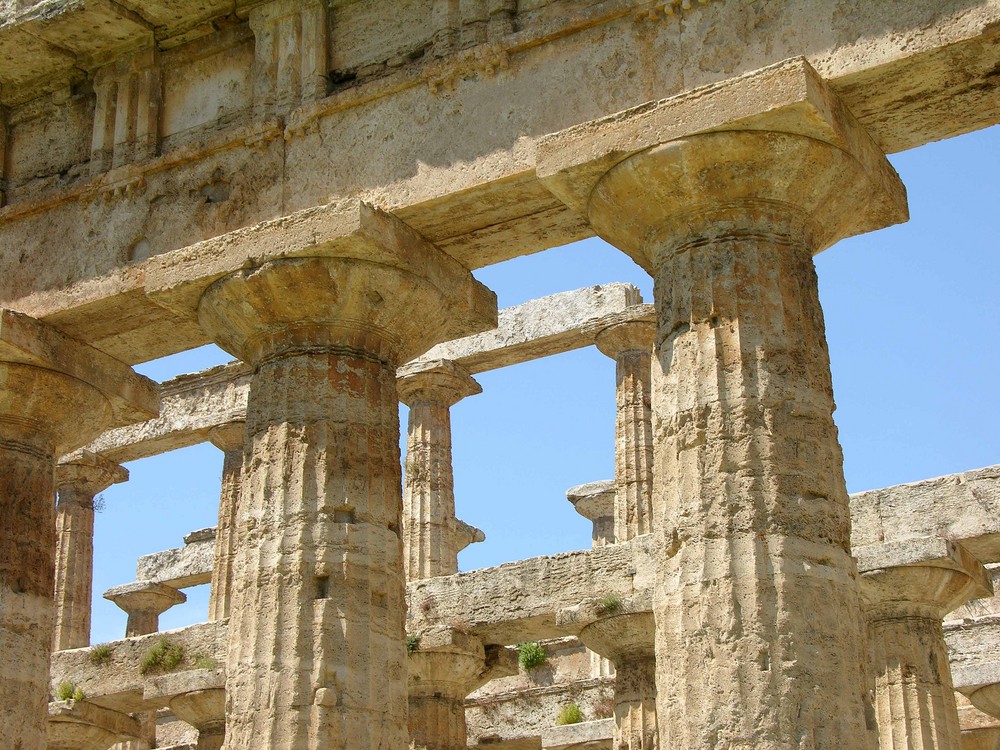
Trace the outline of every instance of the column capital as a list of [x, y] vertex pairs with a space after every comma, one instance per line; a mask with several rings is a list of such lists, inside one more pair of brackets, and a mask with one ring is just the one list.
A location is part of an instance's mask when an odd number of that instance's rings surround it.
[[616, 360], [624, 353], [632, 351], [651, 354], [654, 348], [656, 332], [656, 319], [654, 307], [650, 303], [630, 307], [624, 312], [597, 319], [592, 325], [595, 332], [595, 346], [605, 355]]
[[96, 494], [114, 484], [125, 482], [129, 477], [128, 470], [96, 453], [81, 449], [62, 457], [56, 466], [56, 482], [57, 490], [67, 484], [92, 499]]
[[803, 58], [795, 58], [732, 79], [565, 130], [544, 139], [539, 146], [537, 173], [555, 195], [587, 217], [597, 234], [630, 255], [642, 267], [653, 274], [659, 256], [677, 246], [764, 224], [795, 218], [814, 253], [847, 236], [881, 228], [906, 219], [905, 189], [883, 153], [829, 86]]
[[557, 622], [563, 625], [573, 624], [580, 628], [578, 636], [585, 646], [596, 653], [615, 662], [624, 658], [637, 657], [653, 657], [655, 650], [655, 626], [653, 617], [651, 596], [647, 595], [632, 598], [613, 596], [588, 599], [572, 607], [567, 607], [557, 612]]
[[208, 432], [208, 439], [212, 444], [223, 452], [227, 452], [243, 448], [245, 438], [246, 426], [245, 421], [241, 420], [215, 426]]
[[147, 274], [147, 293], [155, 302], [186, 317], [196, 319], [209, 336], [225, 350], [252, 364], [290, 353], [316, 351], [363, 351], [395, 367], [421, 354], [435, 344], [497, 326], [496, 296], [471, 276], [467, 269], [397, 218], [357, 200], [347, 200], [226, 235], [154, 258]]
[[0, 421], [7, 425], [9, 431], [30, 433], [37, 432], [50, 436], [56, 455], [64, 454], [83, 445], [109, 427], [149, 420], [158, 414], [159, 398], [157, 386], [149, 379], [136, 374], [129, 366], [90, 346], [67, 336], [49, 325], [12, 310], [0, 309], [0, 372], [4, 385], [0, 395]]
[[992, 595], [993, 589], [989, 576], [983, 565], [962, 546], [949, 540], [935, 537], [908, 540], [865, 547], [855, 550], [862, 584], [861, 591], [867, 616], [872, 621], [909, 616], [920, 616], [938, 620], [967, 601]]
[[462, 399], [482, 392], [482, 387], [465, 368], [450, 360], [444, 359], [409, 363], [397, 369], [397, 388], [400, 400], [410, 407], [415, 401], [430, 401], [439, 402], [450, 407]]
[[186, 595], [177, 589], [163, 584], [150, 581], [138, 581], [111, 588], [104, 593], [103, 597], [113, 602], [121, 609], [130, 615], [138, 613], [151, 613], [158, 616], [171, 607], [186, 601]]
[[478, 678], [484, 673], [486, 665], [485, 646], [480, 638], [447, 625], [437, 625], [416, 634], [415, 647], [410, 650], [408, 657], [408, 682], [410, 694], [432, 695], [437, 692], [462, 699], [480, 685]]

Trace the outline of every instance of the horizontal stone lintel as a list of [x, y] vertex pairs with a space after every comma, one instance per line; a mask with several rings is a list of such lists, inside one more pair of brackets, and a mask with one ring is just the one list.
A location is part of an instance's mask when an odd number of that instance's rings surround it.
[[[596, 334], [589, 325], [592, 320], [633, 310], [642, 315], [641, 296], [636, 286], [624, 283], [610, 283], [551, 295], [500, 310], [498, 327], [494, 330], [458, 339], [437, 346], [409, 364], [414, 366], [437, 359], [449, 359], [474, 374], [565, 352], [592, 345]], [[87, 449], [119, 463], [130, 461], [206, 441], [212, 428], [245, 418], [251, 368], [239, 361], [198, 373], [181, 376], [161, 384], [161, 409], [158, 417], [147, 422], [109, 431], [92, 442]]]

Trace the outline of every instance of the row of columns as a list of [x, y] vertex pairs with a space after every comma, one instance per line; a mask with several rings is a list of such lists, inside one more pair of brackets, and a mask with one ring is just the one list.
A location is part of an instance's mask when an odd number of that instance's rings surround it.
[[[654, 279], [657, 324], [651, 391], [653, 466], [649, 514], [639, 504], [615, 519], [627, 535], [648, 528], [663, 541], [654, 600], [656, 733], [630, 718], [647, 703], [642, 655], [636, 657], [619, 724], [619, 746], [867, 749], [874, 744], [878, 717], [868, 691], [868, 642], [857, 569], [850, 554], [850, 516], [833, 413], [829, 360], [812, 255], [855, 230], [857, 207], [877, 204], [883, 186], [853, 154], [812, 137], [768, 131], [720, 131], [686, 138], [635, 153], [606, 172], [589, 195], [588, 218], [597, 233], [641, 260]], [[487, 317], [485, 299], [445, 254], [402, 231], [379, 247], [378, 264], [351, 254], [274, 260], [217, 277], [187, 311], [218, 344], [253, 366], [244, 446], [243, 487], [234, 519], [227, 674], [227, 747], [402, 747], [408, 744], [399, 460], [396, 367], [454, 333], [445, 322], [460, 315], [479, 322]], [[62, 372], [7, 361], [0, 409], [3, 515], [14, 522], [0, 536], [0, 647], [23, 656], [16, 668], [0, 664], [2, 729], [24, 750], [41, 749], [52, 615], [54, 520], [51, 516], [54, 456], [86, 441], [80, 423], [104, 426], [113, 420], [99, 390]], [[617, 489], [638, 501], [641, 478], [616, 474]], [[613, 644], [605, 650], [629, 663]]]

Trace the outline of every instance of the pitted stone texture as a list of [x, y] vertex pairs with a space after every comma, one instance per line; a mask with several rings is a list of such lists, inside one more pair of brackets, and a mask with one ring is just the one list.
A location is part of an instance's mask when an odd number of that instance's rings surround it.
[[869, 628], [875, 684], [874, 701], [880, 748], [902, 750], [934, 748], [960, 750], [961, 741], [958, 713], [942, 626], [944, 615], [969, 599], [990, 595], [992, 590], [981, 564], [961, 548], [944, 540], [939, 541], [940, 557], [928, 559], [925, 564], [864, 570], [862, 588]]
[[567, 500], [572, 503], [577, 513], [592, 521], [593, 525], [592, 536], [592, 547], [601, 547], [615, 542], [615, 500], [616, 494], [614, 481], [598, 481], [572, 487], [566, 491]]
[[416, 646], [408, 654], [408, 697], [409, 717], [408, 724], [410, 741], [416, 746], [428, 750], [464, 750], [467, 743], [467, 733], [464, 702], [465, 697], [483, 683], [488, 669], [486, 652], [480, 639], [447, 626], [437, 626], [419, 633]]
[[56, 509], [55, 630], [52, 650], [83, 647], [89, 645], [90, 635], [93, 568], [94, 499], [97, 494], [111, 485], [128, 480], [128, 470], [88, 451], [79, 450], [63, 458], [56, 467], [56, 487], [59, 495]]
[[111, 745], [124, 739], [138, 737], [141, 730], [138, 723], [130, 716], [91, 703], [79, 701], [60, 701], [50, 703], [48, 709], [47, 750], [104, 750]]
[[[306, 226], [288, 227], [280, 248], [265, 248], [263, 237], [249, 233], [219, 256], [185, 252], [165, 259], [154, 284], [156, 300], [187, 315], [197, 315], [200, 324], [223, 347], [255, 366], [248, 399], [243, 487], [238, 505], [227, 670], [227, 747], [318, 748], [329, 746], [402, 747], [406, 744], [404, 585], [400, 531], [401, 498], [396, 367], [441, 340], [495, 325], [495, 297], [461, 267], [393, 217], [355, 202], [315, 213]], [[257, 248], [276, 259], [254, 263], [251, 255]]]
[[403, 512], [402, 519], [405, 571], [408, 580], [455, 574], [458, 570], [457, 554], [468, 544], [469, 536], [458, 524], [455, 507], [451, 436], [450, 407], [463, 398], [480, 393], [482, 389], [466, 370], [446, 360], [404, 366], [397, 371], [397, 386], [400, 400], [409, 406], [407, 450], [404, 471]]
[[723, 132], [699, 135], [652, 147], [617, 164], [600, 178], [589, 197], [588, 216], [600, 235], [625, 250], [653, 273], [658, 323], [653, 402], [656, 455], [656, 517], [663, 525], [664, 552], [656, 597], [658, 718], [662, 746], [689, 749], [717, 744], [777, 748], [806, 742], [818, 748], [865, 748], [870, 743], [865, 721], [864, 630], [850, 545], [849, 508], [835, 426], [828, 354], [812, 255], [843, 236], [902, 219], [901, 189], [891, 168], [847, 117], [833, 123], [846, 129], [851, 153], [813, 138], [779, 132]]
[[103, 596], [128, 614], [126, 629], [126, 637], [133, 637], [158, 632], [158, 617], [171, 607], [185, 602], [187, 598], [185, 594], [167, 585], [147, 580], [114, 587], [105, 592]]
[[241, 421], [214, 428], [208, 435], [212, 443], [224, 453], [217, 528], [213, 534], [214, 550], [209, 606], [209, 620], [229, 618], [236, 533], [235, 526], [238, 515], [238, 503], [242, 485], [242, 470], [244, 455], [245, 423]]
[[0, 738], [20, 750], [40, 750], [45, 746], [48, 670], [53, 637], [56, 534], [54, 504], [54, 473], [56, 457], [83, 444], [114, 424], [152, 417], [156, 412], [156, 397], [152, 382], [135, 374], [127, 366], [25, 315], [0, 309], [0, 466], [4, 467], [0, 487], [0, 517], [6, 519], [0, 527], [0, 652], [13, 656], [0, 661]]
[[139, 557], [136, 566], [136, 579], [152, 581], [178, 589], [210, 583], [212, 577], [216, 542], [214, 534], [211, 538], [188, 542], [182, 547], [160, 551]]
[[861, 547], [896, 542], [903, 548], [911, 547], [911, 540], [938, 536], [957, 541], [983, 563], [1000, 562], [1000, 466], [991, 466], [975, 470], [918, 482], [858, 493], [851, 496], [851, 510], [854, 523], [854, 546]]
[[627, 321], [601, 321], [608, 323], [598, 331], [595, 340], [596, 347], [616, 361], [616, 406], [615, 478], [616, 486], [614, 539], [624, 541], [653, 531], [652, 485], [653, 481], [653, 451], [651, 397], [651, 359], [654, 347], [656, 330], [655, 315], [652, 305], [644, 305], [634, 312]]

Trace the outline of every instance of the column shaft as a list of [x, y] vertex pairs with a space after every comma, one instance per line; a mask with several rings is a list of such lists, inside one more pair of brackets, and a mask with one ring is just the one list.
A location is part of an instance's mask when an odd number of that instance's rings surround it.
[[53, 502], [54, 492], [54, 459], [52, 441], [46, 439], [40, 425], [0, 421], [0, 518], [4, 519], [0, 526], [0, 653], [5, 655], [0, 661], [0, 736], [5, 746], [26, 750], [43, 750], [46, 746], [46, 728], [49, 685], [49, 663], [54, 613], [53, 603], [55, 526]]
[[651, 370], [651, 351], [623, 351], [616, 359], [616, 394], [617, 398], [615, 472], [616, 481], [615, 536], [616, 541], [625, 541], [653, 531], [652, 485], [653, 479], [653, 451], [650, 374]]
[[632, 655], [615, 659], [615, 732], [612, 746], [614, 750], [650, 750], [658, 747], [656, 712], [655, 658], [650, 642], [650, 653], [643, 655]]
[[761, 205], [730, 212], [702, 225], [703, 235], [686, 238], [661, 255], [655, 279], [660, 343], [657, 363], [662, 372], [655, 406], [660, 500], [678, 551], [665, 565], [666, 582], [657, 601], [657, 649], [661, 662], [663, 742], [667, 747], [736, 746], [745, 741], [756, 747], [865, 748], [862, 623], [854, 567], [849, 554], [850, 518], [833, 410], [828, 350], [804, 219], [789, 209]]
[[91, 609], [93, 574], [94, 497], [81, 489], [66, 485], [60, 488], [56, 512], [56, 535], [57, 541], [55, 577], [56, 606], [55, 611], [55, 630], [53, 650], [59, 650], [86, 647], [90, 643]]
[[235, 526], [242, 483], [243, 448], [244, 424], [240, 422], [225, 426], [213, 432], [211, 439], [224, 453], [218, 520], [215, 543], [215, 550], [209, 604], [209, 620], [217, 620], [229, 617], [235, 543]]
[[875, 686], [875, 707], [879, 728], [879, 750], [961, 750], [961, 736], [957, 708], [940, 618], [911, 616], [877, 620], [870, 625]]
[[464, 696], [455, 696], [439, 693], [432, 695], [411, 695], [409, 699], [409, 735], [415, 746], [427, 750], [464, 750], [468, 743]]
[[229, 748], [405, 747], [406, 741], [406, 671], [403, 631], [405, 604], [399, 528], [401, 505], [395, 370], [374, 346], [355, 345], [279, 357], [261, 364], [251, 384], [247, 417], [248, 450], [236, 536], [227, 687], [230, 700], [226, 733]]

